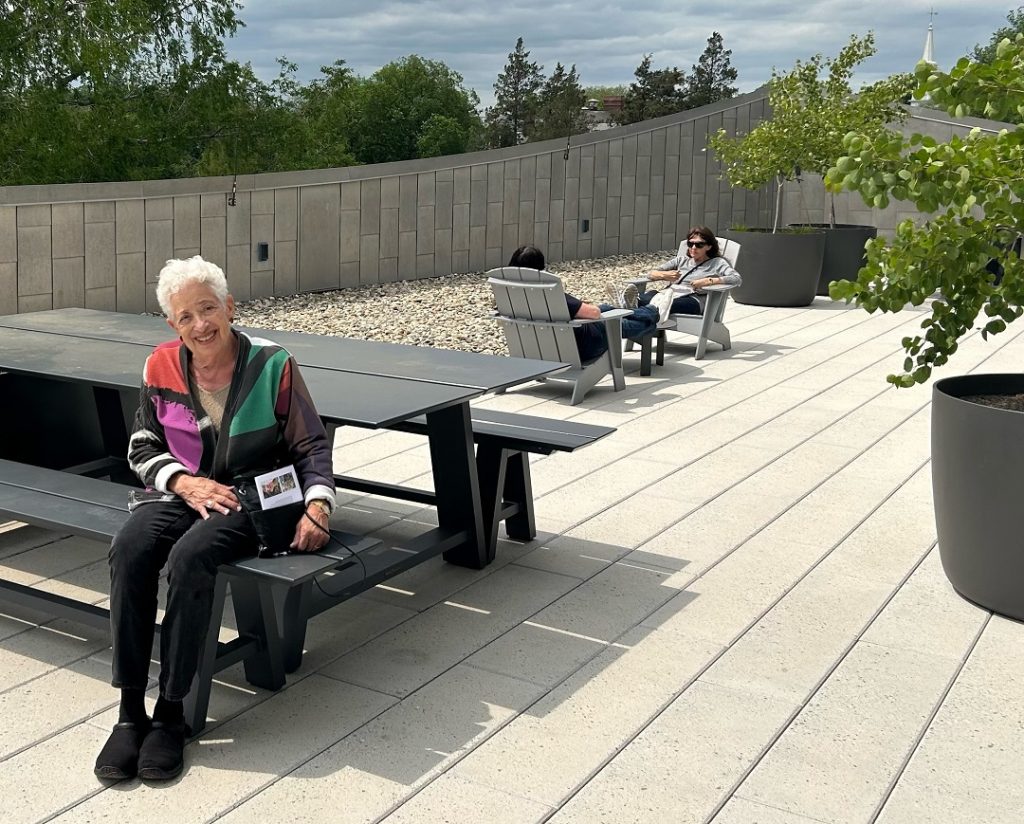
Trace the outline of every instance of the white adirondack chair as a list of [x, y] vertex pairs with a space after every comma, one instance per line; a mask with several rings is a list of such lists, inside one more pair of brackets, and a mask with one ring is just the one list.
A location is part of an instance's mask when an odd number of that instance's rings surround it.
[[[549, 272], [517, 267], [504, 267], [488, 271], [488, 281], [493, 293], [497, 309], [497, 319], [504, 331], [511, 356], [569, 363], [569, 369], [547, 376], [544, 380], [548, 382], [563, 382], [572, 385], [572, 405], [578, 404], [595, 384], [607, 374], [611, 373], [615, 391], [621, 391], [625, 386], [622, 364], [621, 320], [630, 314], [629, 310], [613, 309], [604, 313], [600, 319], [572, 319], [569, 314], [562, 282], [558, 276]], [[575, 328], [588, 323], [604, 323], [608, 339], [608, 350], [596, 359], [586, 362], [581, 361], [574, 334]]]
[[[707, 296], [704, 314], [700, 315], [674, 314], [663, 324], [659, 324], [657, 332], [657, 365], [663, 365], [666, 332], [671, 331], [686, 333], [698, 337], [694, 359], [703, 359], [709, 341], [717, 343], [725, 350], [731, 349], [731, 339], [729, 331], [724, 322], [724, 315], [729, 291], [736, 287], [729, 285], [717, 285], [705, 288]], [[735, 269], [741, 246], [738, 242], [724, 238], [718, 238], [721, 256]], [[649, 280], [645, 278], [639, 278], [633, 281], [641, 293]], [[685, 240], [680, 244], [678, 256], [686, 256], [687, 249]], [[633, 348], [633, 341], [627, 341], [626, 350], [630, 352]], [[651, 337], [643, 341], [644, 348], [651, 346]], [[643, 358], [649, 363], [649, 352]]]

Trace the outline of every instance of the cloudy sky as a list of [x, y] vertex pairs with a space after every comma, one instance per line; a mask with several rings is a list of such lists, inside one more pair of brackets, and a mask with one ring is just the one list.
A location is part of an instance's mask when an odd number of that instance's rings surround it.
[[484, 105], [493, 101], [492, 86], [520, 35], [531, 54], [549, 73], [557, 61], [576, 65], [584, 85], [627, 84], [645, 53], [652, 53], [655, 67], [674, 65], [686, 70], [697, 60], [713, 30], [721, 32], [738, 73], [739, 91], [751, 91], [769, 78], [773, 65], [782, 69], [817, 52], [833, 56], [852, 34], [874, 30], [879, 51], [856, 77], [862, 83], [912, 68], [922, 55], [930, 8], [935, 8], [935, 57], [946, 68], [980, 42], [987, 42], [993, 31], [1006, 23], [1006, 14], [1017, 5], [1013, 0], [859, 0], [815, 0], [799, 3], [770, 0], [733, 0], [711, 13], [712, 3], [693, 4], [671, 0], [638, 0], [634, 4], [613, 0], [520, 0], [507, 3], [479, 0], [242, 0], [241, 19], [247, 24], [228, 45], [232, 58], [251, 62], [263, 80], [277, 75], [276, 57], [285, 56], [299, 65], [299, 78], [306, 82], [319, 72], [319, 67], [340, 58], [361, 75], [367, 75], [394, 59], [413, 53], [443, 61], [464, 76], [466, 86], [476, 89]]

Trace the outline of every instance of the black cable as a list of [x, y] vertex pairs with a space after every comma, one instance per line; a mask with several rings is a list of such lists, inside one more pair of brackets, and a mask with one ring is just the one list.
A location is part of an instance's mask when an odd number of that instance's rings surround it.
[[[332, 541], [346, 551], [354, 560], [358, 562], [362, 569], [364, 580], [367, 575], [367, 571], [364, 560], [354, 550], [339, 539], [328, 529], [325, 528], [305, 510], [302, 515], [308, 519], [320, 530], [328, 535], [328, 544]], [[337, 594], [333, 594], [326, 591], [321, 584], [318, 578], [314, 576], [313, 580], [317, 587], [325, 597], [337, 597]]]

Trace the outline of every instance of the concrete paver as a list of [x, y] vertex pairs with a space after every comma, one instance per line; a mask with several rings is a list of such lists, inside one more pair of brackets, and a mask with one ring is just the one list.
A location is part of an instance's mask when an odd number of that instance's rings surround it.
[[[627, 355], [627, 389], [617, 394], [606, 384], [573, 408], [563, 392], [532, 386], [479, 400], [479, 406], [618, 427], [618, 432], [578, 454], [531, 457], [539, 537], [526, 544], [501, 539], [496, 563], [477, 572], [433, 560], [313, 620], [302, 665], [279, 694], [249, 687], [239, 666], [223, 671], [214, 686], [208, 730], [187, 749], [187, 772], [167, 787], [98, 783], [90, 773], [94, 757], [116, 716], [108, 635], [12, 606], [0, 611], [0, 814], [4, 822], [126, 821], [469, 822], [804, 824], [811, 822], [1020, 822], [1024, 803], [1018, 767], [1024, 760], [1024, 671], [1021, 627], [969, 604], [952, 591], [938, 562], [930, 488], [930, 383], [905, 391], [886, 386], [885, 375], [902, 363], [898, 340], [919, 327], [921, 309], [876, 317], [820, 299], [808, 308], [729, 307], [734, 350], [694, 361], [692, 339], [668, 348], [666, 365], [640, 380], [636, 354]], [[105, 546], [32, 528], [0, 525], [0, 574], [61, 594], [103, 604], [107, 596]], [[346, 428], [335, 436], [338, 471], [432, 488], [428, 453], [420, 436]], [[432, 508], [346, 493], [340, 517], [348, 527], [399, 541], [437, 522]], [[1024, 352], [1024, 328], [985, 341], [971, 334], [947, 371], [1017, 371]]]

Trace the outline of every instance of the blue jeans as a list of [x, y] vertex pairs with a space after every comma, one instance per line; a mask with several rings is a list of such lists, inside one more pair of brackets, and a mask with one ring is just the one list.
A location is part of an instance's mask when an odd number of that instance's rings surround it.
[[[637, 340], [655, 331], [659, 318], [659, 313], [655, 308], [647, 306], [638, 306], [630, 316], [621, 319], [622, 337]], [[608, 348], [607, 332], [604, 324], [594, 323], [578, 328], [585, 334], [576, 336], [582, 362], [588, 362], [602, 355]], [[615, 308], [609, 304], [601, 304], [597, 307], [603, 312]]]
[[[672, 314], [687, 314], [698, 315], [702, 314], [702, 310], [701, 305], [697, 298], [691, 294], [682, 296], [674, 299], [671, 308]], [[647, 307], [650, 302], [657, 293], [656, 291], [648, 291], [638, 296], [638, 302], [640, 306]]]

